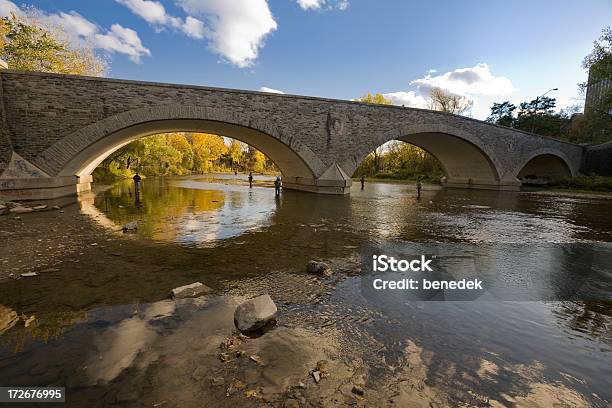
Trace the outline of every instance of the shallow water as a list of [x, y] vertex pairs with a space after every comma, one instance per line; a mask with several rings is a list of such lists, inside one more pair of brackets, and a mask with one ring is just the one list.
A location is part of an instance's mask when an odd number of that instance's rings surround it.
[[[143, 180], [137, 194], [131, 181], [98, 188], [96, 194], [82, 197], [79, 209], [104, 230], [117, 232], [126, 222], [139, 221], [137, 232], [120, 236], [128, 244], [151, 243], [129, 262], [143, 265], [139, 284], [117, 272], [100, 271], [94, 286], [86, 275], [80, 283], [65, 284], [72, 275], [60, 270], [53, 278], [28, 288], [32, 293], [11, 297], [5, 306], [37, 317], [37, 323], [25, 328], [17, 325], [0, 337], [0, 385], [34, 385], [67, 384], [74, 404], [102, 405], [116, 402], [130, 405], [145, 400], [148, 406], [165, 400], [171, 406], [196, 406], [202, 400], [214, 405], [281, 403], [289, 394], [287, 381], [310, 380], [309, 371], [320, 357], [336, 362], [333, 378], [355, 380], [342, 374], [358, 364], [367, 375], [366, 396], [377, 395], [367, 406], [386, 405], [419, 398], [444, 404], [519, 405], [525, 400], [545, 407], [554, 394], [563, 404], [603, 406], [611, 405], [612, 351], [612, 216], [610, 200], [488, 191], [444, 190], [429, 186], [418, 200], [413, 185], [368, 182], [364, 191], [354, 186], [349, 197], [323, 196], [287, 191], [275, 199], [270, 177], [258, 177], [250, 190], [243, 174]], [[486, 294], [469, 301], [454, 301], [452, 296], [419, 301], [405, 293], [372, 294], [362, 258], [373, 250], [406, 253], [437, 253], [440, 265], [458, 275], [480, 276], [490, 285]], [[269, 361], [262, 368], [239, 359], [224, 365], [216, 359], [221, 341], [232, 333], [232, 309], [242, 298], [269, 292], [279, 305], [279, 327], [246, 344], [250, 351]], [[215, 289], [215, 295], [203, 303], [178, 304], [165, 298], [173, 282], [201, 281]], [[317, 256], [328, 260], [337, 274], [326, 281], [304, 274], [306, 260]], [[307, 402], [321, 397], [333, 402], [335, 390], [325, 391], [321, 384], [303, 390]], [[66, 294], [78, 291], [80, 286], [97, 289], [98, 302], [87, 303]], [[155, 249], [177, 254], [172, 266], [156, 264]], [[145, 283], [147, 270], [158, 267], [164, 276]], [[257, 390], [261, 399], [243, 396], [245, 389]], [[212, 378], [226, 377], [223, 387], [211, 385]], [[291, 349], [277, 359], [271, 349]], [[408, 392], [405, 384], [420, 376]], [[247, 385], [232, 388], [235, 378]], [[122, 283], [108, 291], [114, 279]]]

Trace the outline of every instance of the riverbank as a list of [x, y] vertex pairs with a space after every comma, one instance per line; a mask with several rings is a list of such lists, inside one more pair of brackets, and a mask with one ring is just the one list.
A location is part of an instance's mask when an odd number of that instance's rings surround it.
[[[553, 195], [574, 197], [595, 198], [612, 198], [612, 189], [609, 191], [602, 191], [595, 189], [563, 188], [556, 185], [549, 187], [523, 187], [521, 193], [545, 195], [554, 196]], [[366, 178], [364, 182], [369, 183], [375, 182], [382, 183], [404, 185], [411, 185], [416, 184], [416, 179], [395, 179], [389, 178], [385, 179], [373, 178]], [[444, 187], [439, 183], [433, 182], [430, 180], [424, 180], [423, 183], [425, 188], [430, 187], [435, 189]], [[360, 179], [358, 178], [352, 178], [353, 183], [360, 184]]]
[[[119, 181], [132, 179], [132, 178], [135, 173], [123, 174], [116, 174], [111, 172], [104, 168], [96, 168], [93, 174], [94, 180], [96, 183], [105, 184], [110, 184]], [[209, 177], [218, 175], [229, 176], [235, 175], [235, 172], [230, 170], [225, 171], [221, 170], [204, 173], [167, 174], [151, 174], [141, 173], [139, 174], [143, 179], [149, 177], [199, 177], [197, 176]], [[278, 172], [271, 171], [267, 172], [253, 172], [253, 176], [275, 176], [280, 175]], [[249, 172], [239, 171], [241, 172], [237, 172], [236, 176], [248, 177]]]

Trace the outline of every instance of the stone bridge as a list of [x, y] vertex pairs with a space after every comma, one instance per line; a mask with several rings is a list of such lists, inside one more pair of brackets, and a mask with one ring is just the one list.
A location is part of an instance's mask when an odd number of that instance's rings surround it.
[[518, 190], [524, 175], [571, 177], [579, 172], [585, 149], [579, 146], [447, 113], [394, 106], [374, 105], [348, 101], [218, 88], [0, 70], [0, 195], [13, 199], [40, 199], [68, 195], [89, 189], [93, 169], [113, 151], [138, 138], [162, 132], [179, 131], [214, 133], [243, 141], [265, 153], [282, 171], [284, 188], [331, 194], [349, 193], [352, 174], [363, 159], [378, 146], [390, 140], [401, 140], [423, 148], [439, 159], [446, 173], [446, 186], [506, 190]]

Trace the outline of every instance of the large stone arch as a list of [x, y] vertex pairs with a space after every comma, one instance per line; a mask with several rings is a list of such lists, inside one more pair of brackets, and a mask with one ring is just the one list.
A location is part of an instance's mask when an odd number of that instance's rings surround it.
[[550, 148], [542, 148], [532, 152], [514, 168], [514, 172], [520, 180], [526, 176], [534, 175], [540, 178], [566, 178], [578, 176], [578, 169], [574, 168], [570, 159], [562, 152], [558, 150]]
[[348, 174], [352, 174], [364, 158], [377, 147], [391, 140], [400, 140], [422, 148], [436, 157], [441, 163], [447, 174], [447, 185], [459, 187], [474, 187], [498, 189], [499, 188], [516, 190], [520, 184], [515, 178], [504, 174], [502, 164], [494, 152], [478, 137], [461, 129], [438, 123], [404, 125], [391, 132], [384, 133], [371, 138], [370, 142], [362, 145], [354, 155], [344, 164]]
[[317, 156], [304, 144], [288, 135], [282, 133], [276, 126], [264, 119], [255, 119], [245, 115], [218, 109], [180, 105], [164, 105], [126, 111], [101, 120], [77, 131], [63, 138], [48, 148], [35, 159], [34, 164], [52, 176], [63, 177], [76, 176], [80, 177], [88, 175], [108, 155], [122, 146], [136, 139], [153, 134], [174, 131], [208, 132], [234, 138], [249, 144], [260, 150], [274, 161], [287, 178], [296, 178], [315, 179], [325, 171], [325, 166]]

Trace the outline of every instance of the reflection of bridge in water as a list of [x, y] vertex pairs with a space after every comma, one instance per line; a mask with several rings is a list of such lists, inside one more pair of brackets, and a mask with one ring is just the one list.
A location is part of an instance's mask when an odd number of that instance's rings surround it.
[[527, 175], [565, 177], [578, 174], [584, 155], [584, 147], [447, 113], [411, 108], [365, 104], [356, 102], [225, 89], [2, 70], [2, 123], [0, 137], [0, 194], [14, 198], [48, 198], [71, 194], [89, 189], [93, 169], [113, 151], [138, 138], [157, 133], [181, 131], [214, 133], [243, 141], [265, 153], [282, 171], [285, 188], [332, 194], [349, 193], [352, 173], [368, 153], [389, 140], [401, 140], [423, 148], [440, 160], [447, 177], [446, 186], [484, 189], [517, 190], [521, 184], [519, 178]]

